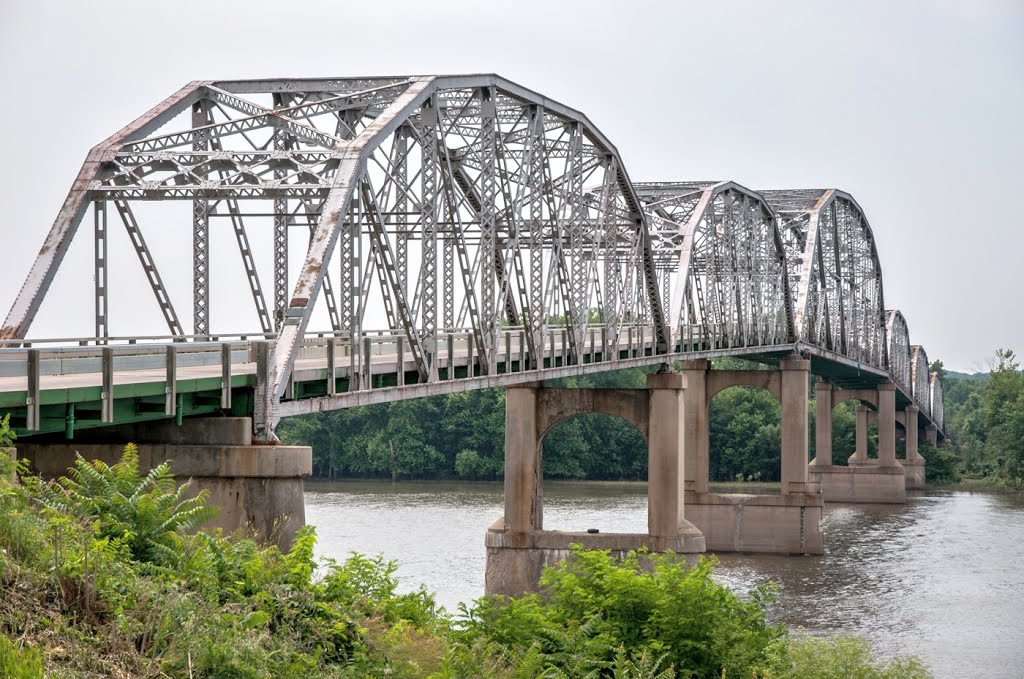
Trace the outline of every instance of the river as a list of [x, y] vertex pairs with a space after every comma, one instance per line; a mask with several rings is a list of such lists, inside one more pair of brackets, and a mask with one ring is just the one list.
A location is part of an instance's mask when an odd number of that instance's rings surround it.
[[[770, 609], [771, 619], [814, 633], [854, 632], [866, 638], [879, 655], [916, 654], [930, 665], [936, 677], [1024, 678], [1024, 498], [983, 493], [929, 491], [910, 498], [906, 506], [827, 505], [823, 525], [826, 549], [825, 556], [719, 555], [718, 579], [741, 593], [768, 579], [779, 585], [778, 601]], [[352, 551], [398, 560], [401, 585], [408, 590], [422, 583], [451, 611], [483, 594], [485, 529], [502, 513], [502, 486], [498, 483], [454, 483], [347, 481], [331, 483], [312, 481], [306, 487], [306, 521], [318, 529], [320, 555], [341, 559]], [[646, 532], [646, 490], [643, 484], [545, 482], [545, 528], [556, 530], [598, 528], [603, 532]]]

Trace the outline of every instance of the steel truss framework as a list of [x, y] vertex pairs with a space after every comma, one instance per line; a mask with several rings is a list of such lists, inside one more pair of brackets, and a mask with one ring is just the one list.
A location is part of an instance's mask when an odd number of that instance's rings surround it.
[[907, 323], [901, 312], [897, 310], [888, 310], [887, 313], [886, 332], [888, 339], [888, 368], [894, 382], [907, 394], [913, 394], [913, 383], [911, 361], [911, 348]]
[[[276, 403], [287, 398], [291, 374], [316, 303], [323, 300], [333, 335], [358, 348], [373, 328], [385, 327], [404, 341], [421, 383], [438, 381], [441, 345], [457, 332], [469, 337], [483, 376], [497, 372], [501, 329], [522, 329], [528, 369], [543, 365], [543, 343], [550, 326], [562, 327], [568, 364], [582, 362], [596, 326], [605, 353], [632, 329], [654, 327], [655, 354], [684, 354], [689, 349], [812, 345], [887, 371], [924, 411], [931, 411], [926, 357], [910, 352], [905, 320], [899, 312], [884, 311], [881, 271], [871, 228], [854, 198], [836, 189], [753, 192], [733, 182], [631, 183], [616, 149], [583, 114], [492, 74], [303, 80], [197, 81], [189, 84], [91, 150], [0, 332], [0, 341], [24, 338], [85, 215], [92, 210], [95, 251], [95, 338], [108, 337], [109, 219], [122, 222], [169, 331], [176, 340], [201, 339], [214, 334], [210, 264], [210, 223], [230, 223], [261, 335], [276, 338], [261, 399]], [[183, 201], [191, 208], [192, 335], [187, 335], [135, 215], [139, 203]], [[262, 217], [273, 224], [273, 268], [268, 302], [250, 240], [251, 224]], [[305, 252], [301, 270], [289, 273], [289, 248]], [[360, 389], [356, 369], [349, 389]]]
[[931, 373], [930, 382], [929, 398], [931, 411], [930, 410], [931, 417], [936, 426], [940, 431], [944, 431], [944, 407], [942, 382], [938, 373]]
[[764, 191], [763, 195], [776, 213], [787, 256], [789, 282], [794, 299], [794, 323], [801, 338], [807, 342], [871, 365], [882, 367], [888, 365], [885, 336], [886, 316], [884, 308], [881, 269], [873, 235], [861, 208], [850, 195], [836, 189]]
[[651, 216], [650, 225], [657, 269], [672, 331], [681, 343], [692, 337], [715, 338], [717, 344], [731, 347], [780, 345], [795, 341], [791, 296], [787, 281], [785, 252], [773, 212], [761, 196], [733, 182], [699, 183], [643, 183], [636, 186]]
[[911, 358], [913, 389], [913, 398], [922, 412], [930, 418], [932, 414], [929, 363], [927, 355], [923, 347], [919, 345], [912, 345], [911, 350]]

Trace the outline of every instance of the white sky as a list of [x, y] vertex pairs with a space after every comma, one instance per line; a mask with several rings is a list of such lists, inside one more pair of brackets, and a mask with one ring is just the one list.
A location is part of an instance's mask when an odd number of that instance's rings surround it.
[[[889, 2], [557, 2], [474, 3], [443, 0], [346, 2], [176, 0], [172, 2], [0, 0], [0, 125], [5, 132], [0, 194], [4, 207], [1, 225], [0, 314], [5, 316], [88, 149], [192, 79], [301, 77], [436, 73], [494, 72], [584, 112], [617, 147], [633, 180], [733, 179], [754, 189], [836, 186], [854, 194], [872, 223], [882, 261], [886, 306], [904, 311], [913, 341], [957, 371], [982, 369], [995, 348], [1008, 346], [1024, 354], [1024, 130], [1024, 3], [1019, 0], [933, 0]], [[74, 247], [80, 263], [61, 273], [30, 334], [36, 336], [91, 334], [91, 228], [83, 228]], [[155, 309], [148, 290], [131, 283], [111, 300], [112, 325], [131, 322], [133, 294]], [[185, 244], [191, 239], [187, 220], [178, 234], [147, 235], [155, 249], [166, 238]], [[191, 289], [188, 265], [173, 274], [172, 292]], [[187, 296], [174, 299], [188, 327], [191, 305]], [[272, 296], [269, 273], [262, 281], [269, 301]]]

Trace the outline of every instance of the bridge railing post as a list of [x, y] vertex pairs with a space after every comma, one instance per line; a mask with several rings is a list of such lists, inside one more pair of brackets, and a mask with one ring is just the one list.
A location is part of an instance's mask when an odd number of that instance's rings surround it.
[[27, 388], [26, 403], [27, 407], [26, 422], [26, 430], [31, 431], [37, 431], [41, 428], [40, 415], [40, 358], [39, 349], [29, 348], [27, 352]]
[[114, 367], [114, 351], [113, 347], [103, 347], [101, 357], [102, 382], [101, 393], [101, 423], [112, 423], [114, 419], [113, 369]]
[[231, 382], [232, 370], [232, 346], [229, 341], [221, 345], [221, 367], [222, 371], [221, 380], [221, 400], [220, 407], [226, 410], [231, 408], [232, 400]]
[[177, 353], [178, 347], [173, 344], [166, 346], [165, 361], [165, 396], [164, 413], [166, 417], [174, 417], [177, 401], [176, 383], [177, 365]]

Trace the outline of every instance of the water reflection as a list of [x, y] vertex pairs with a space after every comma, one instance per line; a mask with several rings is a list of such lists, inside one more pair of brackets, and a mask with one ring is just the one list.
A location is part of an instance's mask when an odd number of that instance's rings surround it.
[[[1024, 677], [1024, 579], [1018, 569], [1024, 561], [1024, 498], [974, 493], [936, 493], [913, 496], [906, 506], [827, 505], [824, 519], [827, 552], [822, 556], [719, 555], [718, 578], [739, 592], [769, 580], [779, 585], [779, 600], [770, 608], [773, 619], [817, 633], [849, 631], [864, 635], [882, 654], [915, 653], [926, 659], [939, 676]], [[480, 595], [483, 585], [483, 531], [502, 511], [502, 487], [495, 483], [464, 483], [310, 482], [306, 494], [307, 521], [318, 527], [321, 554], [341, 559], [351, 550], [399, 560], [399, 575], [406, 589], [423, 582], [449, 610]], [[646, 488], [640, 484], [570, 483], [545, 483], [545, 526], [551, 529], [638, 532], [646, 530]]]

